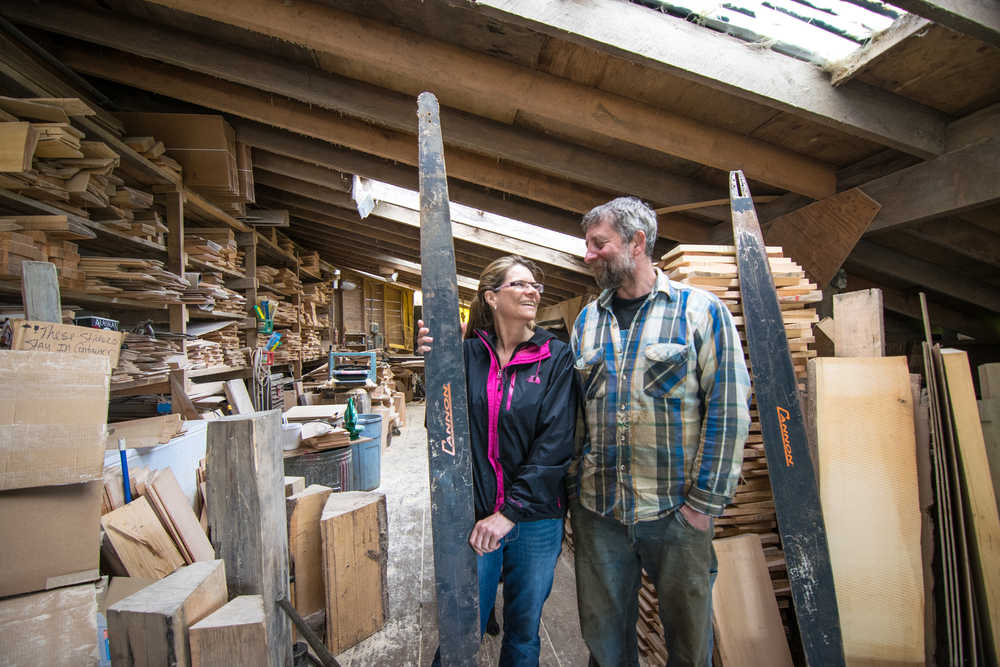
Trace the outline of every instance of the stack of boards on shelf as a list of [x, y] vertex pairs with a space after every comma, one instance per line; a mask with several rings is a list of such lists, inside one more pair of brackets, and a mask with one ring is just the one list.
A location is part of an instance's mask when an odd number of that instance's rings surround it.
[[72, 241], [94, 238], [94, 233], [81, 224], [70, 220], [64, 215], [0, 215], [0, 279], [21, 279], [21, 262], [26, 261], [49, 261], [55, 265], [60, 286], [64, 289], [82, 290], [85, 286], [85, 278], [79, 269], [80, 254], [78, 244]]
[[244, 264], [244, 253], [238, 247], [234, 232], [231, 227], [194, 227], [185, 230], [184, 248], [189, 258], [195, 259], [211, 266], [233, 272], [242, 273]]

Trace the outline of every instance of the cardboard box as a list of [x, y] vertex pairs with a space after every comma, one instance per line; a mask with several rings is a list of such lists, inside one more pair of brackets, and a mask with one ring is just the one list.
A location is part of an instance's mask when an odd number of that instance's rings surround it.
[[5, 596], [50, 589], [96, 580], [99, 576], [101, 499], [103, 494], [103, 481], [81, 484], [34, 488], [0, 492], [0, 542], [3, 546], [0, 558], [0, 596]]
[[109, 357], [95, 354], [0, 350], [0, 490], [78, 483], [102, 479], [110, 376]]
[[164, 143], [167, 155], [182, 165], [184, 184], [197, 189], [205, 188], [235, 196], [239, 196], [235, 132], [221, 115], [200, 114], [144, 113], [124, 112], [117, 114], [131, 136], [153, 136]]
[[100, 664], [98, 637], [97, 609], [98, 585], [92, 583], [0, 600], [0, 661], [4, 666], [19, 667], [95, 667]]

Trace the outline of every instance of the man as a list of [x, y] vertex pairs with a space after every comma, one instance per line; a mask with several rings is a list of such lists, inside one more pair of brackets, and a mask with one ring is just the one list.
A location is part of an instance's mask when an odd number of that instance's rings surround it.
[[717, 297], [705, 291], [669, 280], [652, 262], [657, 225], [655, 212], [636, 198], [622, 197], [592, 209], [582, 220], [587, 242], [586, 260], [603, 292], [578, 315], [571, 338], [585, 400], [583, 432], [569, 476], [579, 610], [583, 635], [591, 654], [591, 666], [639, 665], [635, 630], [642, 568], [656, 585], [670, 666], [711, 664], [711, 577], [716, 561], [712, 545], [713, 517], [721, 515], [737, 484], [748, 427], [750, 386], [741, 346], [731, 315]]

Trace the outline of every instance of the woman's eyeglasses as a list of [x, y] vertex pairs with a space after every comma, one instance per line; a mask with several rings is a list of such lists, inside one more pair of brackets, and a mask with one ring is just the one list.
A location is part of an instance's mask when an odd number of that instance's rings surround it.
[[512, 287], [521, 290], [533, 289], [541, 295], [544, 291], [544, 286], [542, 283], [522, 281], [518, 280], [519, 281], [513, 281], [499, 286], [492, 291], [496, 292], [506, 287]]

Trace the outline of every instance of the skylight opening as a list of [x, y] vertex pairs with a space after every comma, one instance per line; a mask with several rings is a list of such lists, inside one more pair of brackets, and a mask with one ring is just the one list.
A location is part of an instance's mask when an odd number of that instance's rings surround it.
[[632, 0], [639, 4], [663, 10], [670, 14], [792, 57], [823, 66], [840, 61], [870, 41], [872, 37], [886, 29], [905, 12], [879, 0]]

